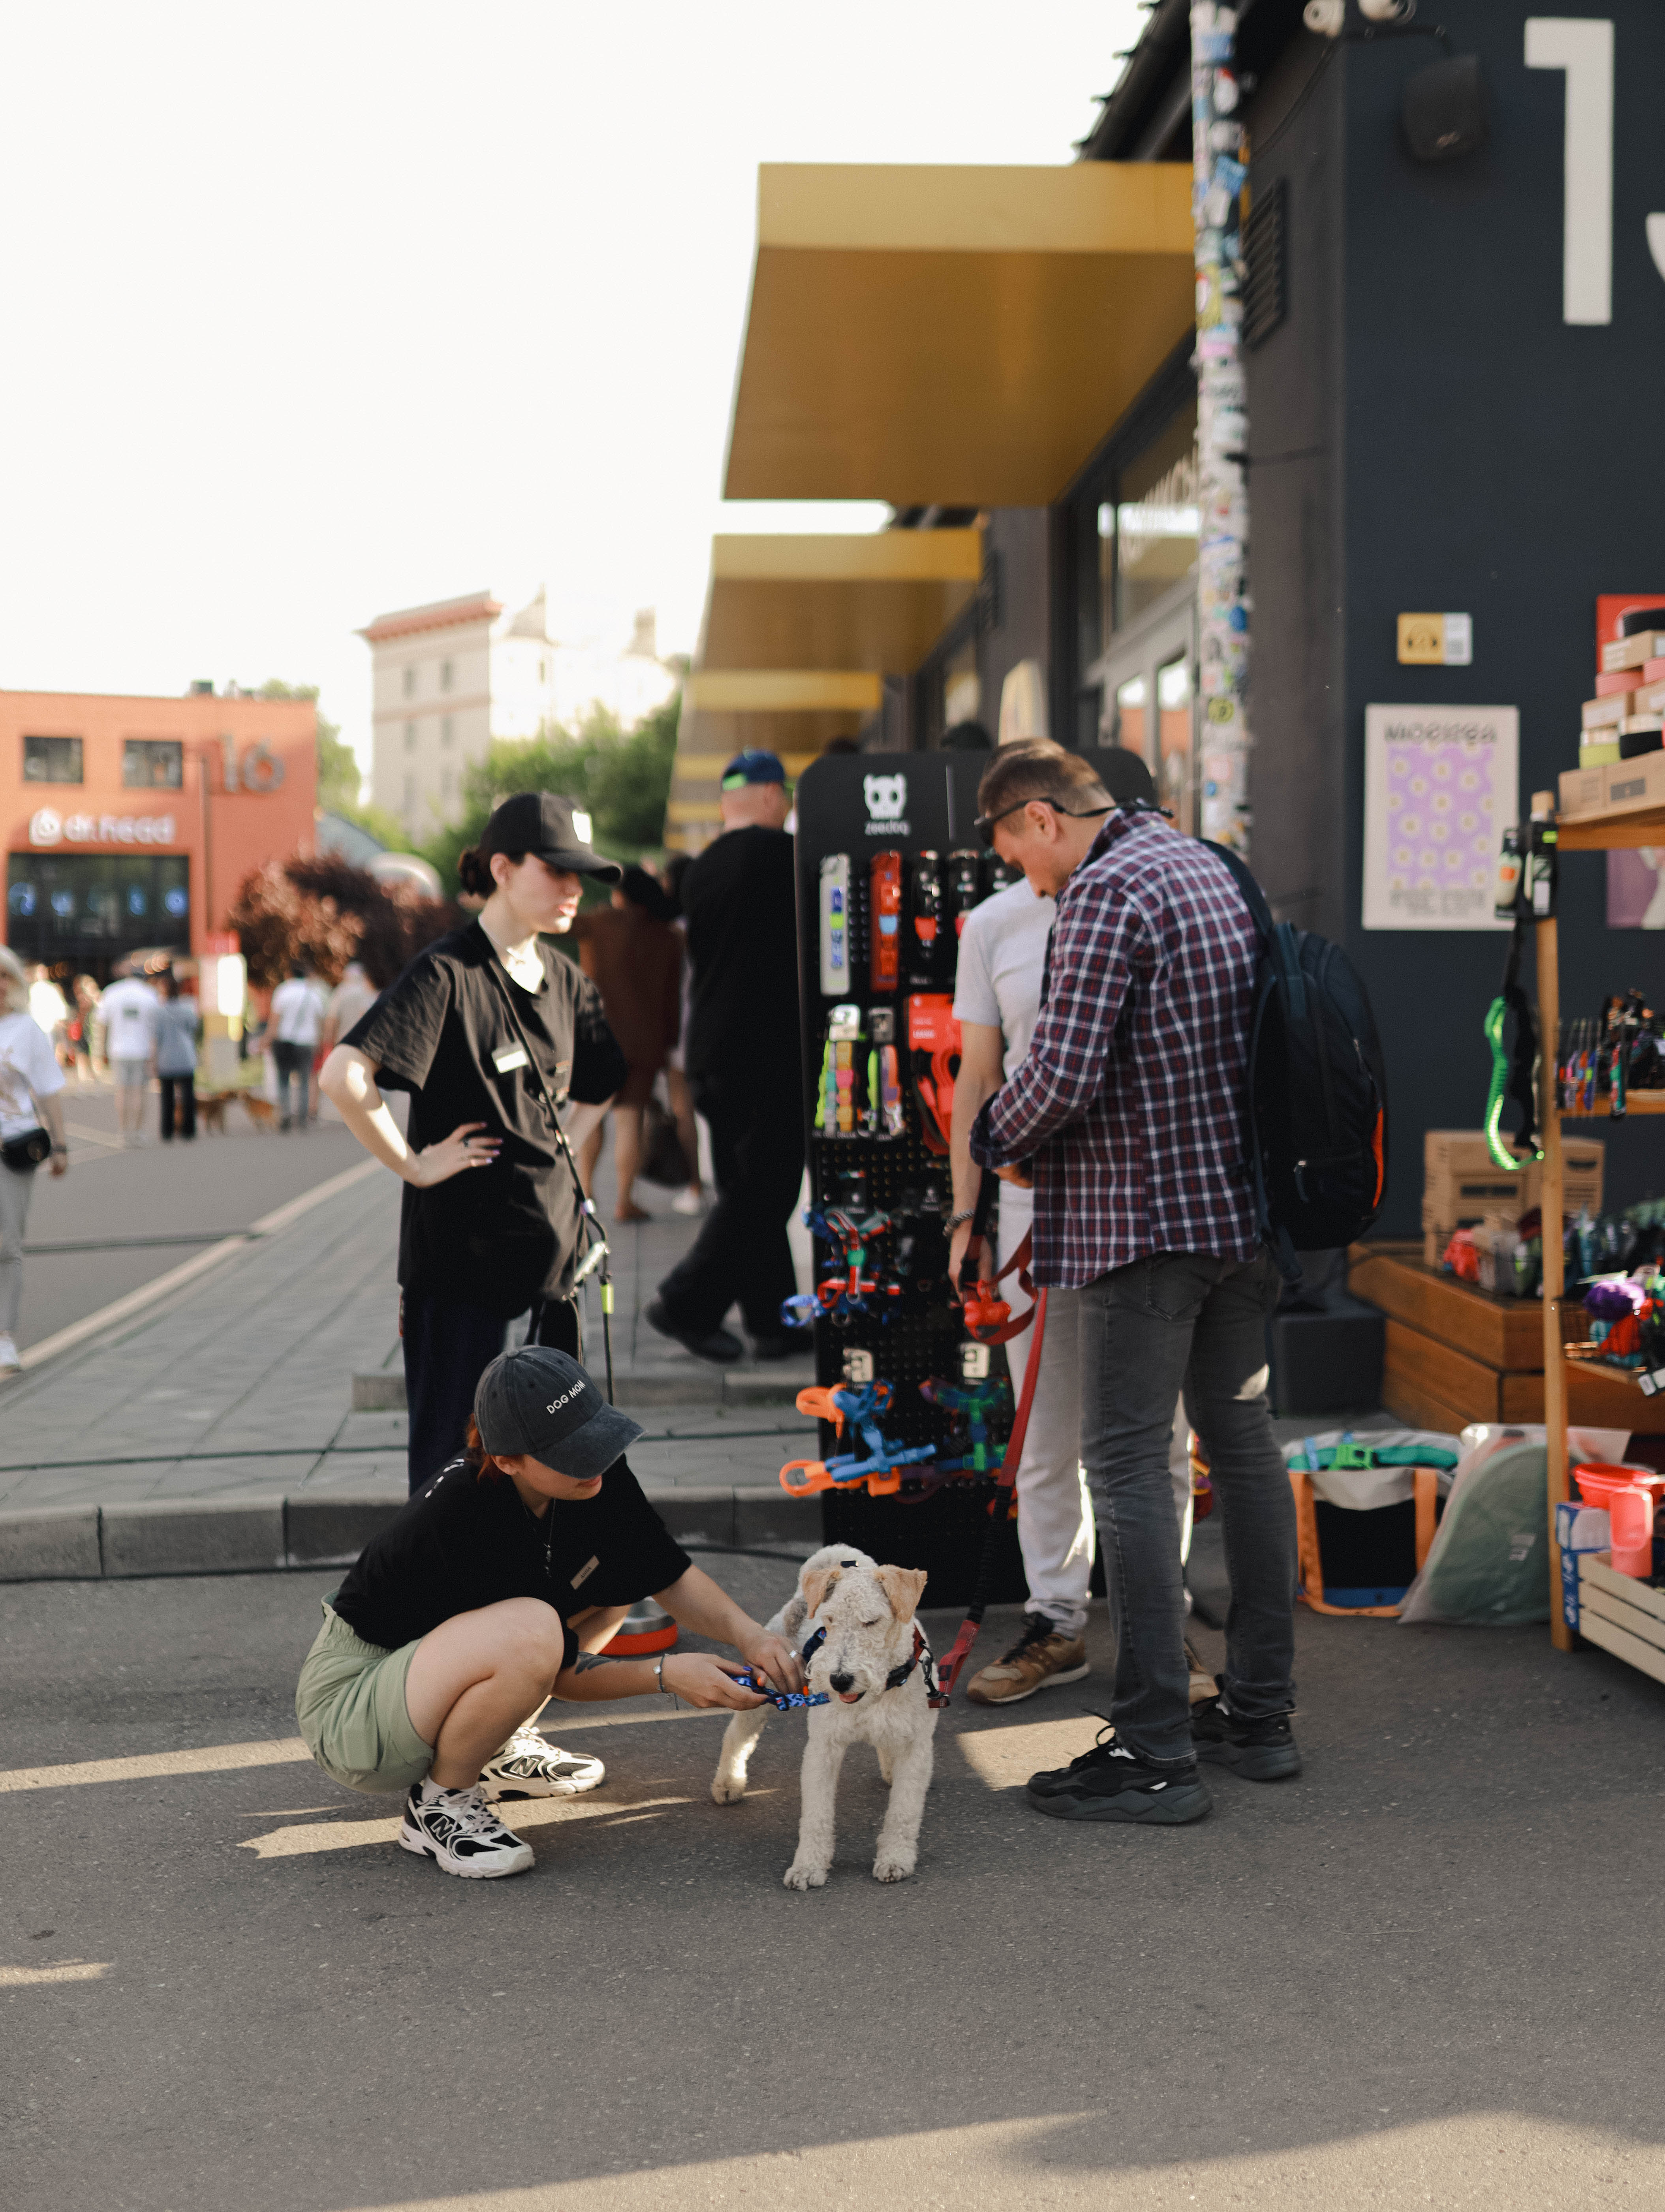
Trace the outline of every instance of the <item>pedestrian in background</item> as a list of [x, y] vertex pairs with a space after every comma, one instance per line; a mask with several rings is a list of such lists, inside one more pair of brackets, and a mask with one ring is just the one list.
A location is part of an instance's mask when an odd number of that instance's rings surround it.
[[[635, 1202], [634, 1184], [641, 1167], [643, 1111], [680, 1028], [682, 939], [671, 923], [671, 903], [663, 887], [644, 867], [631, 866], [611, 892], [610, 907], [580, 913], [574, 926], [582, 970], [596, 983], [610, 1029], [626, 1060], [629, 1072], [611, 1109], [615, 1143], [617, 1194], [614, 1218], [622, 1223], [645, 1221], [652, 1217]], [[578, 1154], [586, 1191], [591, 1189], [605, 1133], [599, 1122]]]
[[70, 1068], [74, 1074], [77, 1089], [94, 1080], [93, 1043], [99, 992], [94, 978], [84, 973], [75, 977], [72, 988], [72, 1003], [65, 1036], [70, 1049]]
[[200, 1018], [197, 998], [183, 993], [177, 975], [171, 966], [161, 978], [161, 994], [152, 1017], [155, 1066], [160, 1089], [160, 1135], [162, 1142], [171, 1141], [176, 1132], [183, 1139], [193, 1139], [196, 1133], [195, 1079]]
[[319, 1048], [325, 1057], [355, 1027], [380, 996], [358, 959], [348, 961], [341, 979], [326, 1000]]
[[[325, 1010], [324, 997], [304, 963], [293, 963], [289, 979], [276, 988], [271, 996], [268, 1036], [275, 1068], [280, 1130], [289, 1131], [293, 1126], [304, 1132], [309, 1116], [313, 1059], [322, 1030]], [[290, 1084], [298, 1084], [298, 1104], [291, 1114]]]
[[62, 1066], [67, 1066], [68, 1046], [66, 1034], [70, 1009], [64, 994], [45, 963], [37, 963], [32, 970], [29, 994], [29, 1011], [32, 1018], [47, 1036]]
[[113, 1079], [118, 1133], [124, 1146], [142, 1144], [143, 1102], [152, 1064], [152, 1019], [157, 1000], [155, 992], [128, 963], [98, 1000], [94, 1054], [106, 1060]]
[[39, 1157], [50, 1157], [52, 1175], [61, 1177], [69, 1164], [59, 1094], [65, 1082], [49, 1039], [29, 1013], [30, 985], [23, 968], [10, 951], [0, 946], [0, 1378], [16, 1373], [21, 1365], [15, 1339], [21, 1312], [25, 1228]]
[[692, 1098], [685, 1071], [685, 1047], [691, 1008], [691, 966], [686, 952], [686, 916], [682, 904], [681, 886], [694, 856], [682, 851], [670, 855], [661, 872], [672, 910], [671, 925], [678, 933], [682, 949], [678, 1037], [667, 1051], [665, 1073], [667, 1097], [690, 1181], [672, 1199], [672, 1211], [685, 1216], [697, 1216], [705, 1210], [705, 1194], [701, 1179], [699, 1134]]
[[740, 1357], [743, 1346], [722, 1322], [738, 1299], [758, 1358], [778, 1359], [808, 1342], [808, 1332], [783, 1325], [781, 1309], [797, 1286], [786, 1225], [801, 1189], [804, 1162], [803, 1094], [799, 1035], [794, 846], [784, 826], [792, 808], [782, 763], [771, 752], [749, 748], [727, 764], [719, 791], [724, 831], [690, 866], [681, 884], [694, 982], [686, 1066], [696, 1109], [709, 1127], [718, 1199], [693, 1246], [643, 1311], [648, 1324], [702, 1358], [725, 1364]]
[[[503, 1351], [508, 1322], [527, 1314], [527, 1339], [582, 1358], [575, 1273], [583, 1246], [576, 1172], [562, 1140], [580, 1145], [627, 1075], [593, 983], [542, 940], [571, 929], [586, 875], [615, 883], [623, 872], [580, 837], [567, 799], [531, 792], [505, 799], [458, 864], [462, 890], [486, 901], [478, 916], [419, 953], [329, 1058], [322, 1087], [360, 1143], [404, 1181], [398, 1271], [409, 1418], [408, 1475], [413, 1492], [461, 1449], [481, 1372]], [[383, 1087], [410, 1095], [408, 1142], [381, 1097]]]

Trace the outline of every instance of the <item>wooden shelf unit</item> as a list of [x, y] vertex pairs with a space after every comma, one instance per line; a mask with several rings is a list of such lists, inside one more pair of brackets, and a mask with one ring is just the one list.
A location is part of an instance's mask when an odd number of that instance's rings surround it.
[[[1553, 1641], [1557, 1649], [1571, 1651], [1574, 1641], [1561, 1602], [1561, 1554], [1556, 1538], [1556, 1506], [1568, 1498], [1570, 1487], [1567, 1442], [1569, 1363], [1562, 1354], [1565, 1278], [1563, 1239], [1546, 1233], [1542, 1239], [1543, 1274], [1544, 1410], [1547, 1437], [1548, 1512]], [[1541, 1207], [1545, 1224], [1563, 1218], [1564, 1173], [1561, 1121], [1611, 1118], [1609, 1102], [1600, 1101], [1595, 1115], [1561, 1115], [1556, 1103], [1559, 1018], [1558, 923], [1553, 916], [1535, 924], [1541, 1097], [1540, 1118], [1543, 1146]], [[1558, 853], [1598, 852], [1665, 843], [1665, 806], [1584, 814], [1555, 819]], [[1626, 1103], [1630, 1114], [1665, 1114], [1665, 1094], [1637, 1092]], [[1536, 793], [1532, 803], [1534, 816], [1555, 818], [1554, 794]], [[1638, 1664], [1628, 1646], [1635, 1638], [1591, 1636]], [[1608, 1370], [1616, 1383], [1630, 1381], [1624, 1370]], [[1637, 1389], [1637, 1406], [1650, 1404]], [[1656, 1594], [1644, 1589], [1643, 1597], [1656, 1601]]]

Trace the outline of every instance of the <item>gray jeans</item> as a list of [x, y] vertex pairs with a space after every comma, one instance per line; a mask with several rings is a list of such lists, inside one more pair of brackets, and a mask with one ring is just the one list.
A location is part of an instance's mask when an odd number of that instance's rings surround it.
[[0, 1163], [0, 1336], [15, 1336], [21, 1310], [23, 1264], [22, 1246], [27, 1212], [35, 1178], [34, 1169], [13, 1170]]
[[1266, 1252], [1248, 1261], [1165, 1252], [1106, 1273], [1079, 1291], [1084, 1456], [1120, 1638], [1111, 1716], [1120, 1741], [1156, 1764], [1190, 1758], [1188, 1670], [1183, 1650], [1183, 1585], [1167, 1456], [1178, 1394], [1209, 1457], [1231, 1587], [1225, 1682], [1232, 1707], [1249, 1718], [1291, 1711], [1296, 1550], [1295, 1507], [1284, 1460], [1269, 1429], [1264, 1321], [1277, 1302], [1280, 1280]]

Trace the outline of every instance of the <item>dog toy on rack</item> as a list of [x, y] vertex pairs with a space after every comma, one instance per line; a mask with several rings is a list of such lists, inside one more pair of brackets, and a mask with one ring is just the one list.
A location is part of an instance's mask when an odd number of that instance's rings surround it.
[[815, 1385], [797, 1394], [798, 1411], [831, 1422], [841, 1437], [848, 1420], [863, 1449], [820, 1462], [795, 1461], [782, 1468], [780, 1479], [783, 1488], [793, 1497], [806, 1498], [828, 1489], [866, 1486], [871, 1497], [893, 1494], [900, 1488], [902, 1468], [934, 1459], [938, 1448], [933, 1443], [910, 1448], [891, 1443], [878, 1424], [893, 1398], [893, 1385], [883, 1380], [829, 1389]]
[[803, 1220], [816, 1237], [837, 1249], [844, 1275], [824, 1278], [813, 1293], [798, 1293], [782, 1303], [782, 1318], [787, 1326], [801, 1326], [823, 1315], [842, 1327], [853, 1315], [870, 1312], [869, 1298], [896, 1298], [900, 1295], [897, 1285], [869, 1270], [870, 1247], [892, 1228], [890, 1215], [878, 1209], [859, 1217], [836, 1206], [806, 1207]]
[[950, 1454], [958, 1449], [959, 1457], [939, 1456], [935, 1463], [937, 1472], [975, 1474], [999, 1473], [1004, 1463], [1004, 1447], [991, 1442], [990, 1419], [1004, 1410], [1010, 1399], [1010, 1385], [1004, 1377], [987, 1377], [957, 1383], [933, 1377], [919, 1384], [920, 1395], [929, 1403], [949, 1413], [954, 1425], [942, 1450]]

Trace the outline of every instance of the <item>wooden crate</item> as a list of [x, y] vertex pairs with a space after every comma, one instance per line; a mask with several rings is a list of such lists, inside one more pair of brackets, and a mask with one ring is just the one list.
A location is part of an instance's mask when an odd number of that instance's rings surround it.
[[1662, 1682], [1665, 1682], [1665, 1595], [1635, 1578], [1614, 1571], [1603, 1555], [1584, 1554], [1579, 1558], [1579, 1634], [1585, 1638]]

